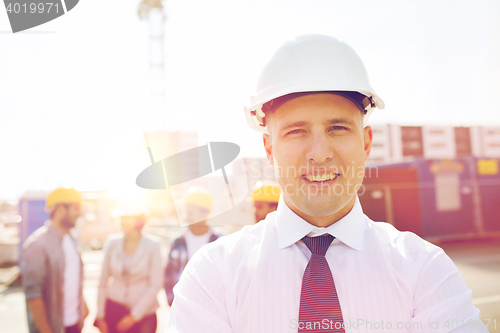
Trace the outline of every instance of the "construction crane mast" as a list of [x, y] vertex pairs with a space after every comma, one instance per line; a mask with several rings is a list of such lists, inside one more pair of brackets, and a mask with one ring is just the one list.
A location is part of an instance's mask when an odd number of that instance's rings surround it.
[[151, 113], [149, 130], [153, 130], [165, 125], [166, 113], [165, 101], [164, 52], [164, 31], [166, 20], [166, 16], [164, 12], [164, 7], [161, 0], [141, 0], [138, 10], [138, 15], [141, 20], [147, 21], [148, 26], [149, 42], [150, 79], [151, 83]]

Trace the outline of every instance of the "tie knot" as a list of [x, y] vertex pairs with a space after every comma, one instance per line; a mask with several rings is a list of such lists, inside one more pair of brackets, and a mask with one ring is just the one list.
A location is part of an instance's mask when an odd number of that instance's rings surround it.
[[316, 237], [312, 237], [306, 236], [302, 239], [310, 251], [314, 254], [314, 253], [319, 254], [324, 256], [326, 253], [330, 245], [335, 238], [335, 237], [329, 234], [324, 235]]

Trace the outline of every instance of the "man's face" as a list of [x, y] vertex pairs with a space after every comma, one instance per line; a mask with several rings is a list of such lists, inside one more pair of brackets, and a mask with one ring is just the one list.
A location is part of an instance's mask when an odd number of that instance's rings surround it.
[[189, 225], [203, 221], [207, 219], [210, 212], [208, 209], [196, 205], [190, 204], [186, 204], [185, 207], [185, 223], [189, 224]]
[[66, 228], [69, 229], [75, 227], [77, 219], [81, 214], [81, 205], [78, 203], [71, 203], [69, 204], [64, 204], [62, 205], [64, 210], [65, 210], [64, 214], [61, 220], [61, 225]]
[[276, 210], [277, 208], [278, 203], [276, 202], [256, 201], [254, 203], [255, 212], [255, 216], [256, 222], [258, 222], [265, 219], [268, 214]]
[[137, 230], [136, 227], [137, 224], [135, 216], [121, 216], [120, 219], [120, 224], [123, 232], [126, 234]]
[[267, 116], [270, 134], [264, 134], [264, 143], [269, 162], [274, 165], [285, 203], [298, 215], [304, 217], [304, 214], [316, 217], [324, 217], [339, 214], [344, 215], [348, 213], [354, 204], [357, 191], [362, 183], [364, 172], [364, 163], [369, 156], [373, 134], [370, 126], [364, 128], [360, 110], [350, 100], [337, 95], [325, 93], [314, 93], [292, 99], [281, 106], [274, 112]]

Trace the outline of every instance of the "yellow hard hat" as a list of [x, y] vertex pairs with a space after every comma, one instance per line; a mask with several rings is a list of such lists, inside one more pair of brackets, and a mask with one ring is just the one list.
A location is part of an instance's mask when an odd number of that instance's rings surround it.
[[82, 203], [82, 198], [79, 192], [73, 188], [58, 188], [49, 194], [46, 201], [46, 209], [49, 210], [57, 204], [62, 203]]
[[252, 199], [255, 203], [255, 201], [274, 202], [278, 202], [280, 197], [281, 191], [279, 187], [275, 185], [260, 185], [253, 191], [252, 195]]
[[191, 204], [210, 210], [208, 211], [212, 211], [213, 201], [212, 197], [208, 194], [204, 192], [198, 191], [194, 191], [196, 192], [192, 192], [186, 196], [185, 200], [185, 204]]

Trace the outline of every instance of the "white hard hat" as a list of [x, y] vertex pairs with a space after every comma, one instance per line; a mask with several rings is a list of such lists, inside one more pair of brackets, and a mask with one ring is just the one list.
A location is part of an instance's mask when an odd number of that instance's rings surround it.
[[322, 35], [304, 35], [282, 45], [275, 53], [261, 73], [258, 83], [256, 95], [252, 96], [249, 105], [245, 106], [245, 113], [249, 126], [260, 132], [266, 132], [265, 115], [262, 105], [279, 97], [293, 93], [322, 91], [341, 92], [356, 92], [361, 94], [362, 100], [357, 105], [362, 104], [366, 114], [364, 118], [365, 125], [369, 116], [375, 107], [384, 109], [384, 103], [370, 85], [367, 72], [361, 59], [351, 47], [344, 42], [339, 41], [333, 37]]

